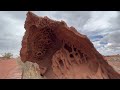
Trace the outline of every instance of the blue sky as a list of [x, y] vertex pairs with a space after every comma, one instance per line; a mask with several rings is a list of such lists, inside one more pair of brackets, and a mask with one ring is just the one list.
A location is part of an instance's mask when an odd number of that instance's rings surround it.
[[[69, 27], [72, 26], [76, 28], [80, 33], [87, 35], [94, 45], [97, 50], [102, 54], [105, 55], [120, 54], [120, 16], [120, 12], [118, 11], [31, 11], [40, 16], [48, 16], [49, 18], [61, 21], [62, 20], [66, 22]], [[11, 52], [12, 53], [16, 56], [17, 55], [19, 55], [19, 51], [21, 47], [21, 42], [25, 31], [24, 27], [24, 23], [26, 16], [27, 11], [0, 11], [0, 32], [0, 54], [7, 52]]]

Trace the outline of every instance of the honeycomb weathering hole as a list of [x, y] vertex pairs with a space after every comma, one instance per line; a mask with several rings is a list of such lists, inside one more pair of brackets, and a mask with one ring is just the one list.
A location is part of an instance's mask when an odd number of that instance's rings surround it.
[[[86, 36], [81, 34], [77, 32], [77, 31], [73, 26], [72, 28], [68, 27], [66, 23], [62, 21], [61, 22], [59, 21], [52, 20], [48, 18], [44, 17], [39, 17], [31, 12], [28, 12], [24, 28], [25, 26], [26, 31], [22, 41], [22, 47], [20, 51], [21, 60], [24, 62], [27, 61], [36, 62], [39, 66], [42, 73], [40, 74], [47, 78], [52, 79], [66, 79], [73, 78], [71, 79], [91, 78], [102, 78], [100, 79], [107, 78], [120, 78], [120, 75], [106, 62], [105, 61], [102, 55], [98, 52], [90, 41]], [[103, 69], [104, 71], [104, 72], [102, 71]], [[43, 69], [44, 67], [44, 71]]]
[[66, 44], [65, 43], [64, 48], [70, 52], [72, 52], [72, 48]]
[[70, 53], [70, 58], [74, 58], [75, 57], [71, 54]]
[[34, 25], [33, 24], [30, 28], [32, 31], [37, 30], [37, 27]]

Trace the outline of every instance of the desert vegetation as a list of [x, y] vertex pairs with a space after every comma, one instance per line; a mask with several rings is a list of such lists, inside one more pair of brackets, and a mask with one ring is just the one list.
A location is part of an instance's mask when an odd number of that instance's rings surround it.
[[9, 52], [7, 53], [2, 54], [2, 58], [9, 59], [13, 57], [13, 54]]

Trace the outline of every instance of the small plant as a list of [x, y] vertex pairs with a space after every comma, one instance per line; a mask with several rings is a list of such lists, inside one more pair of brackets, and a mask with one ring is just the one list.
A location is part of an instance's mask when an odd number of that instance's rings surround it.
[[5, 58], [9, 59], [13, 57], [13, 54], [11, 53], [5, 53], [1, 56], [4, 58]]

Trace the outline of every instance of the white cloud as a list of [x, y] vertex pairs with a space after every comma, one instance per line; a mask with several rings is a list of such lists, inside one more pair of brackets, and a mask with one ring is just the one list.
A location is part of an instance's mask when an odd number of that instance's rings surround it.
[[110, 23], [107, 22], [107, 21], [100, 19], [102, 20], [95, 20], [97, 21], [92, 20], [87, 23], [89, 24], [85, 24], [84, 27], [85, 30], [89, 29], [89, 31], [96, 31], [94, 30], [98, 31], [99, 29], [99, 32], [102, 30], [106, 29], [110, 27]]
[[[80, 33], [85, 34], [89, 37], [91, 41], [95, 41], [93, 43], [97, 50], [102, 54], [106, 55], [111, 54], [115, 54], [120, 53], [120, 25], [119, 27], [120, 21], [120, 12], [114, 11], [32, 11], [36, 14], [40, 16], [47, 16], [52, 19], [59, 20], [63, 20], [69, 25], [67, 26], [72, 26], [76, 28]], [[28, 11], [0, 11], [0, 32], [0, 53], [8, 52], [8, 51], [13, 53], [16, 55], [18, 55], [21, 47], [21, 41], [25, 31], [24, 28], [24, 23], [26, 16], [26, 12]], [[97, 41], [95, 38], [95, 40], [93, 39], [97, 36], [101, 36], [102, 37], [97, 37]]]
[[1, 29], [0, 30], [1, 34], [0, 32], [0, 54], [2, 54], [6, 52], [10, 52], [14, 54], [14, 55], [18, 55], [19, 53], [20, 47], [21, 49], [21, 43], [22, 37], [24, 34], [24, 30], [25, 32], [24, 27], [24, 20], [22, 20], [18, 18], [18, 19], [14, 17], [13, 19], [13, 15], [16, 13], [11, 13], [13, 14], [6, 12], [0, 12], [0, 21], [1, 19], [0, 25]]

